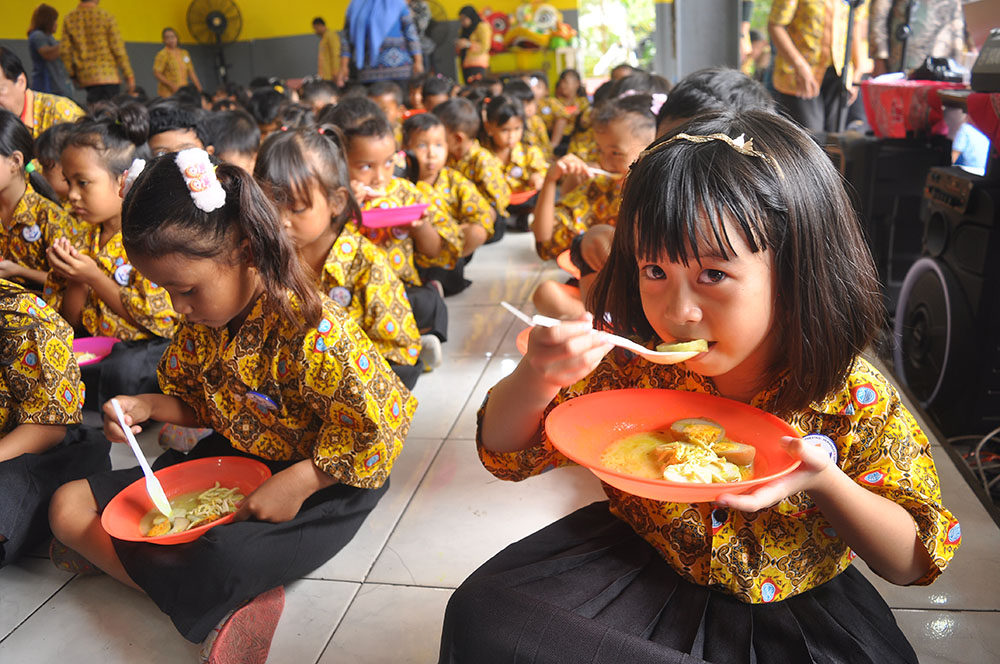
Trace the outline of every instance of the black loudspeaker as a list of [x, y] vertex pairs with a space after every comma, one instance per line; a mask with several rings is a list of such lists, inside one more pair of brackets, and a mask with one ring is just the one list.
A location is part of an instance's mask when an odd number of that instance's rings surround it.
[[921, 217], [924, 227], [921, 257], [911, 266], [903, 282], [896, 308], [894, 362], [896, 374], [946, 435], [985, 434], [1000, 425], [1000, 219], [1000, 181], [976, 176], [954, 167], [932, 168], [926, 180]]
[[951, 142], [945, 137], [886, 139], [855, 134], [832, 134], [827, 137], [825, 149], [846, 180], [847, 188], [861, 222], [883, 286], [884, 301], [890, 316], [894, 315], [898, 294], [908, 269], [921, 256], [921, 238], [923, 227], [920, 216], [924, 184], [931, 167], [951, 165]]

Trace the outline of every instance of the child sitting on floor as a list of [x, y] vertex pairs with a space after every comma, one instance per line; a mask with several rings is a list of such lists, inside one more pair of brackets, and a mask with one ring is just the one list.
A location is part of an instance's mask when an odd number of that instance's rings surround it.
[[[503, 166], [504, 174], [512, 194], [538, 190], [543, 184], [548, 163], [538, 147], [525, 145], [522, 140], [525, 123], [525, 115], [520, 101], [507, 95], [501, 95], [488, 101], [484, 106], [483, 114], [484, 120], [480, 137], [484, 146], [492, 152]], [[525, 231], [529, 230], [529, 216], [535, 204], [535, 197], [508, 206], [508, 214], [514, 221], [514, 225], [518, 230]]]
[[[184, 320], [158, 369], [162, 394], [118, 395], [127, 426], [138, 432], [147, 420], [190, 426], [207, 426], [217, 432], [198, 443], [186, 458], [241, 456], [264, 462], [273, 474], [243, 500], [233, 520], [180, 547], [112, 539], [101, 526], [101, 514], [112, 498], [142, 475], [138, 468], [106, 472], [62, 486], [51, 501], [50, 520], [55, 537], [68, 547], [61, 556], [94, 566], [149, 596], [189, 641], [202, 643], [203, 662], [263, 664], [284, 602], [283, 586], [320, 566], [351, 540], [388, 488], [388, 475], [401, 449], [417, 403], [343, 308], [317, 292], [281, 227], [278, 213], [248, 172], [230, 165], [212, 163], [204, 151], [194, 149], [153, 159], [124, 198], [123, 241], [140, 270], [167, 288]], [[104, 404], [105, 433], [112, 442], [126, 441], [111, 403]], [[186, 457], [173, 449], [156, 459], [154, 470], [182, 462]]]

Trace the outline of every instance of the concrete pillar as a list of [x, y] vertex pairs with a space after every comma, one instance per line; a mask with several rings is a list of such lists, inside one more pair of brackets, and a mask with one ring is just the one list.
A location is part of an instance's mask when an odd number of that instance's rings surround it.
[[656, 3], [656, 56], [654, 62], [656, 72], [675, 82], [693, 71], [713, 66], [739, 67], [740, 0], [664, 0]]

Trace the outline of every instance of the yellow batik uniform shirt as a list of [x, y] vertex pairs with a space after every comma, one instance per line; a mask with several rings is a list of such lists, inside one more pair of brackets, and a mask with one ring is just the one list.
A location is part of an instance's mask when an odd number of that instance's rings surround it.
[[530, 177], [540, 172], [544, 177], [548, 167], [547, 161], [539, 148], [534, 146], [528, 146], [523, 143], [518, 143], [511, 149], [508, 162], [503, 165], [504, 175], [512, 192], [526, 191], [533, 189]]
[[328, 28], [320, 40], [318, 54], [317, 72], [319, 77], [324, 80], [333, 80], [339, 71], [340, 67], [340, 41], [338, 33]]
[[63, 28], [63, 43], [60, 53], [68, 75], [82, 87], [120, 83], [119, 68], [126, 79], [135, 78], [115, 19], [109, 12], [97, 6], [79, 5], [65, 16]]
[[16, 205], [11, 218], [4, 226], [4, 232], [0, 237], [0, 256], [29, 269], [46, 271], [50, 269], [45, 251], [57, 238], [66, 237], [73, 240], [78, 231], [75, 220], [59, 206], [36, 192], [27, 181], [25, 192]]
[[464, 241], [461, 231], [451, 218], [433, 201], [428, 198], [417, 186], [405, 179], [393, 177], [386, 188], [386, 196], [366, 200], [361, 209], [402, 207], [430, 203], [431, 224], [442, 238], [443, 245], [439, 254], [433, 258], [416, 253], [409, 227], [404, 225], [380, 228], [356, 227], [352, 221], [348, 223], [386, 253], [389, 263], [404, 284], [418, 286], [422, 283], [416, 268], [436, 266], [452, 269], [461, 255]]
[[404, 286], [393, 269], [383, 251], [353, 229], [352, 225], [343, 229], [331, 248], [321, 273], [318, 278], [319, 290], [347, 311], [351, 317], [366, 333], [380, 354], [387, 360], [398, 364], [415, 365], [421, 349], [420, 336]]
[[553, 234], [549, 241], [542, 243], [536, 242], [536, 251], [543, 260], [552, 260], [565, 250], [570, 249], [573, 239], [579, 234], [585, 232], [592, 226], [600, 224], [616, 225], [621, 201], [621, 192], [624, 178], [614, 178], [604, 175], [597, 175], [565, 196], [555, 205]]
[[446, 165], [453, 168], [473, 182], [499, 215], [505, 215], [510, 201], [511, 190], [504, 175], [504, 166], [495, 155], [480, 145], [478, 141], [473, 141], [469, 152], [459, 160], [454, 160], [450, 156]]
[[[847, 4], [841, 0], [773, 0], [768, 22], [785, 27], [795, 47], [810, 65], [817, 83], [821, 84], [827, 67], [833, 66], [839, 75], [844, 65], [847, 34], [847, 19], [849, 11]], [[774, 61], [774, 84], [776, 89], [784, 94], [795, 95], [797, 91], [797, 79], [794, 64], [783, 56], [780, 51], [776, 51]], [[855, 13], [855, 25], [867, 16], [867, 10], [863, 7]]]
[[472, 224], [483, 227], [489, 237], [493, 236], [495, 228], [495, 213], [484, 196], [472, 182], [453, 168], [444, 167], [433, 185], [422, 181], [416, 184], [429, 198], [434, 198], [441, 209], [445, 210], [459, 225]]
[[545, 98], [538, 103], [538, 112], [536, 117], [540, 117], [548, 132], [552, 131], [554, 124], [557, 119], [562, 118], [568, 121], [573, 117], [568, 112], [564, 103], [553, 95]]
[[17, 292], [11, 296], [0, 297], [0, 307], [3, 327], [27, 329], [9, 332], [0, 337], [0, 373], [0, 438], [22, 424], [55, 425], [77, 424], [82, 421], [83, 387], [78, 366], [72, 350], [73, 332], [69, 325], [39, 297], [22, 289], [11, 282], [0, 280], [0, 284], [16, 288]]
[[595, 133], [591, 124], [592, 108], [590, 107], [581, 112], [579, 131], [574, 132], [571, 137], [568, 149], [568, 153], [575, 154], [588, 163], [595, 164], [599, 162], [600, 156], [600, 151], [596, 141]]
[[[189, 53], [184, 49], [174, 49], [162, 48], [155, 57], [153, 64], [153, 71], [163, 76], [176, 88], [186, 85], [190, 76], [194, 71], [193, 64]], [[162, 97], [170, 97], [175, 90], [158, 81], [157, 94]]]
[[[757, 512], [718, 509], [711, 503], [671, 503], [636, 497], [604, 484], [612, 512], [648, 541], [680, 575], [692, 582], [727, 592], [747, 603], [763, 603], [785, 599], [821, 585], [846, 570], [855, 556], [804, 491]], [[862, 487], [902, 506], [913, 517], [919, 539], [928, 552], [934, 567], [915, 584], [928, 585], [943, 571], [959, 546], [961, 534], [957, 519], [941, 504], [939, 483], [927, 439], [889, 382], [868, 363], [858, 358], [843, 386], [824, 400], [786, 418], [791, 427], [828, 451], [842, 470]], [[660, 388], [719, 394], [710, 379], [686, 370], [683, 365], [656, 365], [616, 348], [585, 379], [561, 391], [546, 411], [575, 396], [612, 389]], [[536, 440], [528, 449], [510, 453], [494, 453], [478, 445], [480, 457], [488, 470], [501, 479], [519, 480], [571, 462], [554, 449], [540, 425]], [[766, 411], [786, 381], [755, 396], [749, 404]]]
[[157, 374], [163, 393], [178, 397], [195, 411], [199, 424], [223, 434], [234, 447], [267, 460], [313, 460], [316, 466], [342, 483], [362, 488], [377, 488], [383, 484], [404, 442], [417, 402], [384, 361], [367, 336], [343, 309], [322, 295], [322, 318], [316, 327], [296, 328], [295, 322], [283, 316], [268, 294], [261, 295], [236, 333], [230, 337], [227, 327], [215, 328], [189, 323], [182, 324], [162, 357]]
[[32, 90], [32, 123], [30, 127], [33, 139], [37, 139], [40, 134], [55, 124], [74, 122], [85, 115], [84, 110], [71, 99], [56, 95]]
[[552, 155], [552, 148], [549, 133], [549, 129], [540, 113], [538, 113], [526, 119], [522, 143], [526, 146], [538, 147], [546, 161]]
[[[119, 293], [122, 304], [136, 323], [137, 327], [116, 313], [91, 289], [83, 308], [82, 315], [83, 326], [90, 335], [114, 337], [123, 340], [139, 340], [155, 336], [171, 338], [180, 319], [174, 310], [167, 291], [139, 274], [129, 262], [123, 245], [120, 231], [113, 235], [104, 246], [100, 246], [100, 225], [91, 225], [90, 231], [81, 238], [79, 248], [94, 259], [105, 274], [112, 278], [119, 287]], [[60, 308], [66, 281], [58, 275], [51, 272], [43, 291], [44, 296], [51, 306]]]

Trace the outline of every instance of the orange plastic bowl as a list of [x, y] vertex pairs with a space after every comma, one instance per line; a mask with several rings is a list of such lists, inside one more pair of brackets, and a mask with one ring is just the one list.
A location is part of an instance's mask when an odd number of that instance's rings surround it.
[[514, 192], [511, 194], [510, 201], [510, 205], [520, 205], [528, 202], [533, 196], [537, 194], [537, 189], [525, 190], [527, 191]]
[[[566, 401], [552, 410], [545, 421], [546, 433], [556, 448], [568, 458], [586, 467], [608, 484], [634, 495], [668, 502], [709, 502], [724, 493], [740, 494], [790, 472], [801, 463], [789, 456], [780, 446], [782, 436], [799, 436], [791, 426], [774, 416], [740, 402], [700, 393], [659, 389], [626, 389], [592, 393]], [[757, 450], [754, 465], [754, 479], [728, 483], [699, 484], [646, 479], [608, 469], [601, 464], [600, 456], [610, 444], [635, 433], [667, 429], [676, 420], [697, 417], [712, 419], [722, 425], [729, 439], [754, 446]]]
[[565, 250], [556, 257], [556, 262], [559, 267], [574, 278], [578, 280], [581, 278], [581, 274], [580, 270], [572, 261], [570, 254], [570, 250]]
[[[244, 457], [206, 457], [176, 464], [155, 472], [169, 500], [181, 494], [212, 488], [217, 481], [225, 488], [237, 487], [245, 495], [249, 495], [272, 475], [265, 463]], [[117, 539], [165, 545], [178, 544], [195, 540], [212, 527], [231, 522], [235, 515], [231, 514], [212, 522], [183, 532], [155, 537], [146, 537], [141, 533], [139, 525], [142, 518], [154, 507], [146, 491], [145, 478], [140, 478], [118, 493], [105, 508], [101, 518], [102, 526], [108, 534]]]

